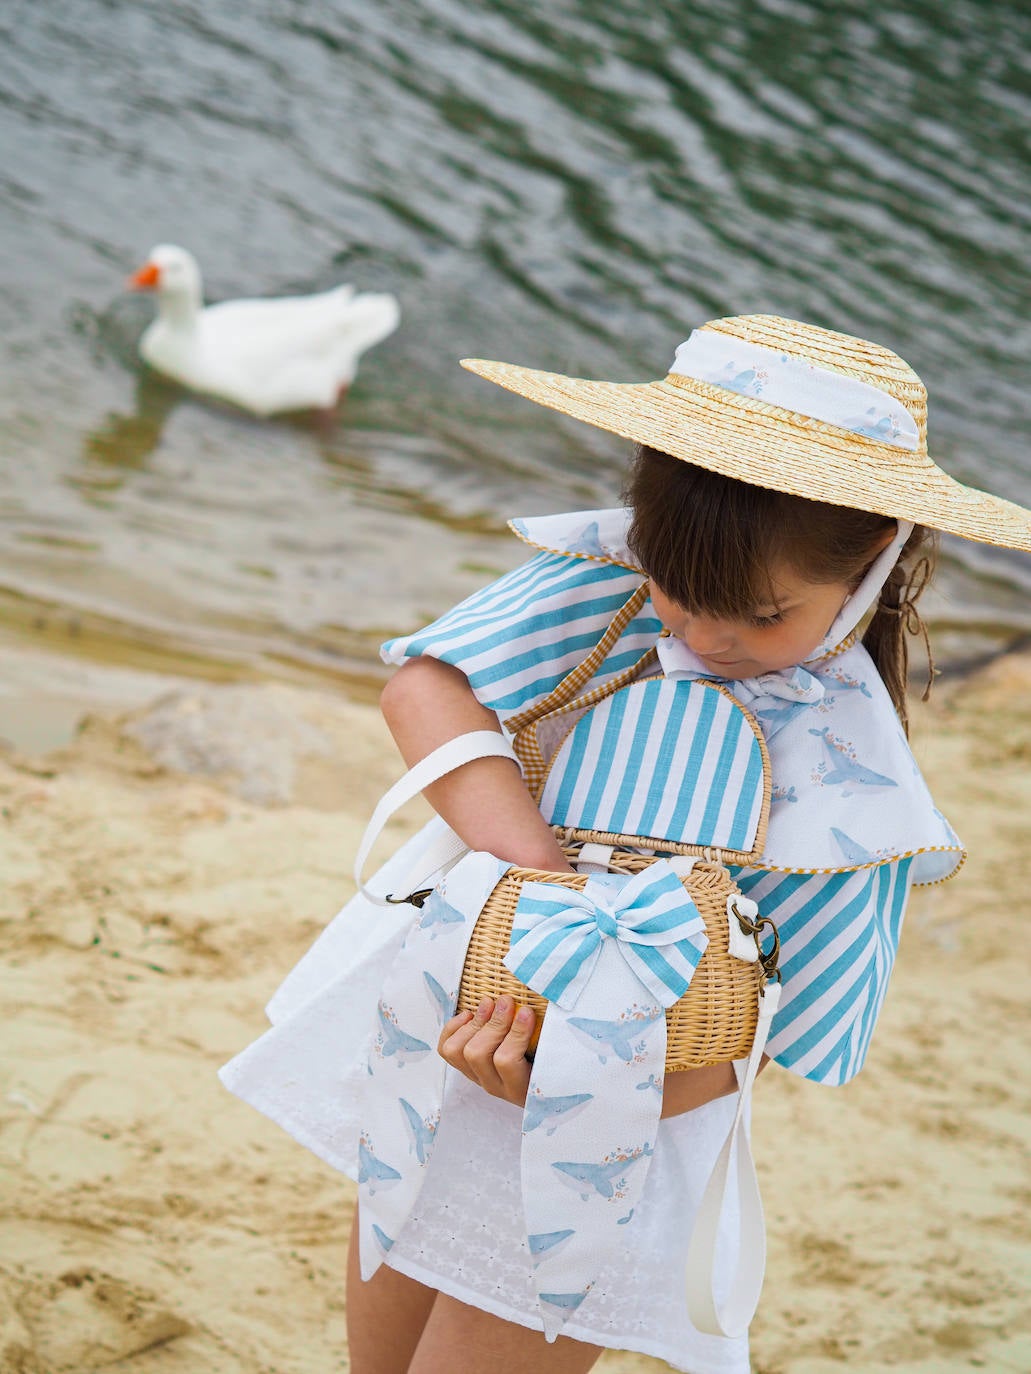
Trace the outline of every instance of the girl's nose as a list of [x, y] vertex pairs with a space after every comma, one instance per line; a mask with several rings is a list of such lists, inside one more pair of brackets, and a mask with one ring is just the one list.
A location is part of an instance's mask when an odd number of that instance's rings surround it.
[[682, 636], [684, 642], [691, 651], [701, 657], [718, 657], [727, 653], [733, 646], [734, 641], [732, 629], [725, 622], [702, 616], [693, 615], [688, 617]]

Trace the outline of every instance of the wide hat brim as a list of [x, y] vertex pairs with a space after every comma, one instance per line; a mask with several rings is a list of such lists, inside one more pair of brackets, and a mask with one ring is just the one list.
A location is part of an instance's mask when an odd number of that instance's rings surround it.
[[464, 368], [532, 401], [602, 429], [728, 477], [811, 500], [873, 512], [927, 526], [979, 542], [1031, 552], [1031, 510], [954, 480], [925, 453], [884, 443], [710, 383], [679, 375], [643, 383], [612, 383], [566, 376], [496, 361], [463, 358]]

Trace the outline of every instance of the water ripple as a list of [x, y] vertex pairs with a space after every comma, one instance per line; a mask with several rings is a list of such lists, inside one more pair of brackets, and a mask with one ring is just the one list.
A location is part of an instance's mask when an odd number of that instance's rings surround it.
[[[282, 657], [355, 652], [377, 628], [416, 623], [521, 554], [502, 534], [502, 514], [616, 500], [625, 445], [488, 388], [457, 369], [459, 355], [501, 356], [574, 373], [629, 379], [658, 375], [689, 327], [717, 314], [767, 308], [884, 340], [912, 361], [931, 387], [931, 444], [955, 474], [1031, 503], [1028, 420], [1031, 46], [1022, 0], [907, 0], [882, 12], [859, 0], [718, 0], [699, 8], [668, 0], [559, 0], [545, 8], [500, 1], [259, 0], [245, 7], [185, 0], [67, 0], [60, 9], [16, 0], [0, 16], [0, 136], [10, 151], [0, 190], [6, 213], [0, 248], [0, 543], [5, 589], [78, 606], [188, 645], [221, 632]], [[149, 307], [119, 295], [123, 276], [157, 240], [185, 241], [200, 256], [211, 298], [320, 289], [343, 279], [402, 296], [403, 329], [367, 359], [338, 424], [326, 432], [300, 419], [260, 425], [143, 374], [134, 350]], [[950, 542], [945, 584], [954, 621], [989, 611], [997, 623], [1030, 625], [1026, 561]], [[397, 545], [417, 552], [398, 575]]]

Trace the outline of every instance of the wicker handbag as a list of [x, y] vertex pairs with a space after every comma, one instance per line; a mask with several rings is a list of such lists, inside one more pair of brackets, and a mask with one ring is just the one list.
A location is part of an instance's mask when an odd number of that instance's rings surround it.
[[[724, 865], [701, 858], [682, 879], [686, 892], [703, 918], [709, 943], [685, 995], [666, 1012], [667, 1028], [666, 1072], [672, 1072], [748, 1057], [755, 1037], [760, 991], [768, 978], [776, 976], [779, 943], [772, 922], [756, 915], [754, 904], [742, 899]], [[514, 978], [502, 961], [509, 948], [513, 917], [523, 883], [540, 882], [583, 890], [589, 875], [511, 868], [500, 880], [480, 913], [468, 948], [459, 991], [458, 1009], [473, 1011], [485, 996], [495, 1000], [505, 994], [534, 1010], [539, 1022], [531, 1045], [535, 1045], [548, 1002]], [[637, 873], [655, 860], [633, 853], [613, 851], [608, 867], [611, 872]], [[582, 850], [571, 845], [566, 852], [574, 866]], [[760, 942], [765, 930], [772, 930], [772, 942], [766, 951]], [[732, 940], [732, 923], [736, 923], [739, 937]]]

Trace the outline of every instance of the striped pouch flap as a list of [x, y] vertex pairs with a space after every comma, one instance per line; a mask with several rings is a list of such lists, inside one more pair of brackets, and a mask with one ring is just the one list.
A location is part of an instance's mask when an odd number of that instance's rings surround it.
[[573, 831], [573, 837], [692, 853], [718, 848], [727, 860], [741, 862], [763, 851], [770, 801], [769, 758], [758, 724], [725, 689], [707, 681], [649, 678], [623, 687], [580, 716], [553, 756], [539, 801], [548, 823]]

